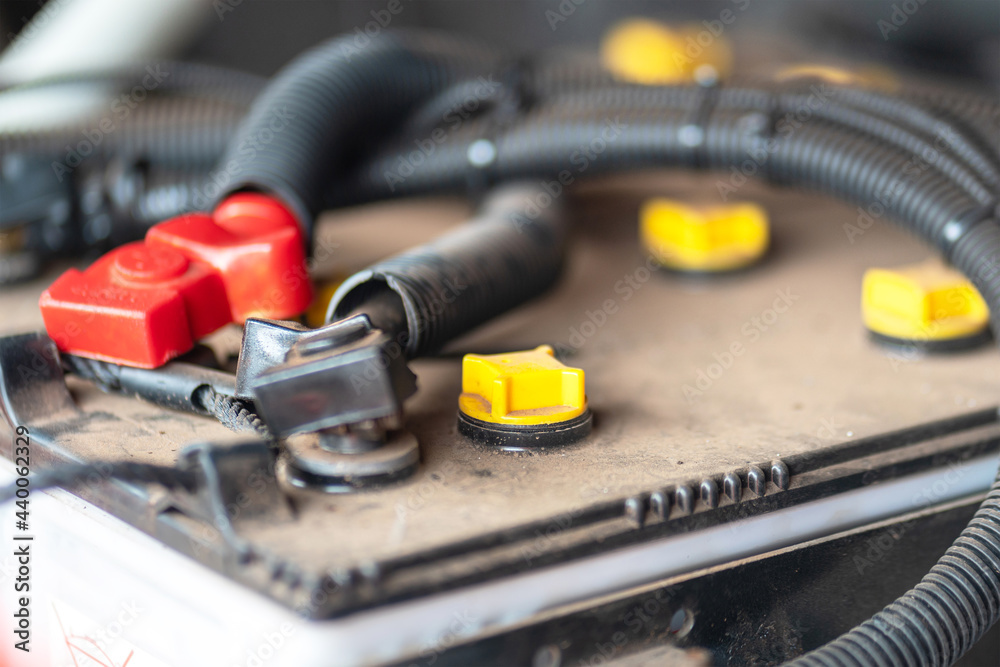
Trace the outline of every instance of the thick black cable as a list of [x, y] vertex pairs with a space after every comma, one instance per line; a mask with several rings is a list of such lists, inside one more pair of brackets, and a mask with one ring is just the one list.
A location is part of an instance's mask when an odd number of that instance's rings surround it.
[[[706, 112], [716, 108], [723, 113], [740, 113], [770, 118], [768, 138], [780, 138], [801, 124], [796, 118], [804, 113], [808, 123], [828, 122], [830, 126], [853, 130], [885, 144], [913, 154], [916, 159], [913, 170], [932, 166], [959, 184], [984, 204], [996, 202], [995, 190], [1000, 181], [1000, 171], [994, 168], [983, 152], [969, 146], [957, 131], [942, 129], [942, 122], [928, 116], [924, 125], [914, 128], [899, 122], [891, 122], [874, 111], [861, 109], [835, 101], [843, 90], [830, 88], [825, 99], [811, 99], [814, 94], [747, 89], [723, 89], [717, 92], [696, 87], [650, 87], [623, 85], [590, 90], [577, 90], [553, 97], [522, 120], [522, 126], [549, 118], [560, 119], [547, 125], [550, 132], [568, 134], [573, 132], [557, 126], [562, 120], [612, 118], [621, 115], [671, 113], [682, 110], [692, 117], [678, 128], [682, 144], [689, 147], [695, 166], [701, 166], [700, 149], [707, 144], [700, 141], [704, 130]], [[375, 200], [395, 193], [376, 189], [367, 196]], [[498, 141], [489, 131], [478, 131], [478, 136]], [[391, 148], [384, 151], [389, 162], [396, 158]], [[409, 137], [398, 140], [402, 147], [409, 146]], [[683, 167], [684, 161], [673, 158], [672, 164]], [[433, 170], [434, 166], [422, 166], [420, 171]], [[461, 142], [463, 137], [457, 132], [453, 138]], [[434, 177], [429, 175], [424, 181], [432, 181]], [[387, 166], [378, 170], [387, 173]], [[912, 115], [920, 117], [916, 109]]]
[[103, 392], [116, 392], [121, 390], [121, 367], [115, 364], [73, 355], [59, 355], [64, 370], [97, 385]]
[[307, 52], [278, 74], [256, 101], [219, 164], [217, 173], [223, 177], [218, 199], [244, 189], [264, 191], [281, 198], [297, 215], [308, 233], [314, 218], [322, 209], [327, 184], [344, 174], [347, 166], [380, 142], [419, 105], [457, 81], [491, 71], [497, 61], [491, 53], [459, 40], [435, 35], [404, 33], [381, 33], [359, 48], [354, 35], [334, 39]]
[[[924, 132], [926, 137], [941, 140], [974, 168], [990, 173], [993, 185], [1000, 182], [1000, 155], [997, 144], [997, 128], [993, 127], [993, 135], [983, 135], [978, 127], [965, 125], [961, 105], [952, 110], [947, 107], [889, 95], [881, 92], [859, 89], [841, 88], [834, 91], [835, 98], [859, 109], [880, 114], [883, 118]], [[991, 106], [994, 119], [999, 118], [996, 114], [1000, 107], [984, 100], [976, 103], [986, 114]], [[955, 96], [956, 104], [974, 105], [972, 101], [961, 96]]]
[[[250, 432], [271, 440], [272, 435], [264, 422], [256, 413], [250, 403], [217, 391], [207, 384], [197, 388], [191, 398], [194, 403], [192, 407], [216, 418], [222, 425], [236, 432]], [[72, 355], [62, 355], [61, 360], [66, 371], [95, 384], [105, 392], [123, 392], [122, 367], [116, 364]]]

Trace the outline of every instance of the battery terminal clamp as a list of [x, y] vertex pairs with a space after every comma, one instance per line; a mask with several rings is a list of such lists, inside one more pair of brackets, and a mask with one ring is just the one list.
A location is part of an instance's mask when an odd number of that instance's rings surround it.
[[404, 400], [416, 391], [416, 379], [389, 335], [373, 326], [368, 316], [361, 314], [312, 330], [293, 322], [251, 319], [245, 325], [236, 382], [236, 398], [252, 401], [274, 435], [284, 441], [289, 479], [298, 486], [333, 492], [384, 485], [412, 475], [419, 463], [419, 448], [415, 436], [402, 430]]

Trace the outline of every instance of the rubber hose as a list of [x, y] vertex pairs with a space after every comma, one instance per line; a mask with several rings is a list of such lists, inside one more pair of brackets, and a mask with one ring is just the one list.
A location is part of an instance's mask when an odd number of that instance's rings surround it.
[[463, 122], [469, 117], [479, 116], [492, 109], [511, 94], [505, 82], [494, 81], [490, 79], [476, 79], [463, 81], [453, 85], [431, 99], [407, 118], [399, 134], [403, 136], [414, 136], [424, 139], [432, 132], [443, 125], [454, 125]]
[[[971, 193], [985, 203], [994, 200], [991, 192], [1000, 182], [1000, 170], [994, 165], [989, 152], [973, 146], [970, 140], [936, 118], [913, 107], [907, 117], [921, 122], [905, 123], [898, 116], [893, 122], [883, 116], [884, 108], [861, 108], [835, 100], [855, 90], [832, 89], [826, 93], [831, 99], [811, 104], [812, 94], [784, 91], [771, 92], [730, 88], [718, 90], [717, 108], [744, 108], [748, 113], [754, 110], [771, 115], [785, 122], [794, 123], [796, 114], [803, 114], [810, 118], [819, 118], [871, 135], [879, 140], [936, 163], [939, 169], [960, 183]], [[615, 113], [622, 110], [650, 109], [692, 104], [705, 91], [688, 87], [669, 87], [618, 86], [604, 89], [582, 90], [550, 98], [546, 103], [553, 108], [585, 110], [589, 113]], [[947, 152], [935, 146], [938, 141], [944, 141]]]
[[[864, 206], [877, 202], [886, 215], [907, 222], [920, 236], [938, 243], [946, 225], [977, 213], [988, 218], [990, 210], [933, 166], [911, 170], [912, 155], [871, 140], [867, 134], [842, 130], [828, 123], [808, 123], [783, 138], [776, 138], [757, 126], [746, 124], [744, 111], [716, 109], [704, 126], [701, 144], [692, 145], [684, 140], [683, 128], [689, 127], [689, 113], [667, 109], [655, 114], [643, 112], [620, 114], [613, 119], [569, 117], [564, 115], [536, 114], [493, 139], [496, 155], [487, 167], [489, 180], [499, 182], [520, 177], [555, 178], [561, 170], [574, 169], [574, 175], [581, 170], [571, 162], [593, 138], [603, 136], [603, 150], [587, 163], [586, 175], [656, 166], [701, 166], [712, 169], [738, 167], [751, 155], [767, 156], [755, 164], [760, 173], [775, 182], [818, 190]], [[363, 174], [357, 189], [373, 199], [445, 191], [459, 191], [482, 167], [470, 163], [467, 154], [479, 135], [477, 127], [470, 127], [432, 153], [416, 171], [401, 181], [389, 181], [396, 163], [393, 155], [380, 157]]]
[[[826, 91], [838, 101], [860, 110], [879, 115], [884, 119], [923, 133], [926, 138], [938, 139], [946, 128], [951, 130], [947, 139], [953, 152], [976, 169], [988, 162], [995, 174], [1000, 168], [1000, 145], [997, 138], [1000, 125], [1000, 105], [983, 98], [950, 91], [943, 93], [938, 89], [918, 92], [904, 97], [897, 97], [874, 90], [827, 85]], [[623, 107], [647, 97], [663, 96], [678, 88], [674, 86], [650, 86], [617, 81], [605, 72], [582, 66], [567, 73], [553, 66], [549, 71], [535, 77], [538, 97], [550, 103], [565, 103], [568, 98], [576, 98], [579, 103], [595, 103], [598, 95], [617, 95]], [[758, 80], [730, 84], [727, 88], [752, 88], [763, 92], [813, 92], [805, 87], [809, 80], [790, 85]], [[559, 75], [569, 76], [570, 85], [552, 80]]]
[[[689, 137], [684, 128], [693, 128], [694, 114], [689, 108], [606, 113], [578, 111], [572, 115], [554, 110], [541, 110], [528, 115], [513, 128], [504, 128], [490, 136], [491, 127], [471, 124], [454, 133], [417, 167], [403, 172], [404, 154], [397, 149], [384, 152], [357, 173], [357, 181], [338, 192], [348, 192], [355, 198], [349, 202], [330, 201], [331, 205], [446, 191], [461, 192], [472, 178], [496, 182], [522, 177], [553, 177], [562, 170], [569, 170], [574, 178], [616, 170], [671, 166], [735, 167], [754, 156], [753, 170], [769, 171], [776, 147], [794, 143], [795, 137], [814, 128], [838, 138], [862, 137], [874, 152], [908, 156], [902, 163], [900, 174], [942, 173], [937, 165], [912, 163], [913, 157], [860, 132], [847, 132], [828, 122], [812, 121], [785, 135], [777, 134], [759, 110], [715, 109], [711, 120]], [[476, 165], [469, 162], [469, 150], [476, 141], [489, 141], [497, 154], [488, 164]], [[858, 163], [853, 166], [864, 173], [866, 165]], [[726, 147], [725, 141], [737, 140], [737, 144]], [[747, 123], [754, 118], [765, 122]], [[594, 145], [588, 158], [588, 145]], [[976, 190], [983, 200], [984, 191]]]
[[240, 190], [261, 190], [279, 197], [296, 212], [309, 237], [314, 217], [323, 208], [325, 187], [344, 170], [354, 156], [368, 153], [420, 103], [459, 80], [487, 71], [494, 59], [489, 53], [453, 39], [414, 33], [380, 33], [360, 49], [355, 34], [334, 39], [302, 55], [280, 73], [256, 101], [219, 164], [216, 174], [224, 180], [218, 200]]
[[[969, 150], [983, 153], [994, 168], [1000, 169], [1000, 105], [983, 97], [969, 95], [962, 91], [934, 89], [916, 91], [899, 97], [868, 89], [833, 87], [834, 97], [858, 109], [879, 114], [885, 119], [922, 131], [930, 138], [938, 137], [943, 124], [951, 127], [960, 137], [951, 148], [957, 153], [964, 154]], [[583, 98], [596, 89], [607, 88], [630, 91], [632, 95], [673, 88], [635, 84], [619, 81], [602, 68], [599, 61], [584, 54], [574, 54], [573, 58], [552, 58], [536, 62], [529, 78], [535, 98], [548, 102], [571, 94]], [[772, 80], [755, 78], [729, 81], [729, 86], [775, 91], [793, 88], [787, 84], [777, 84]], [[799, 83], [804, 86], [814, 81], [808, 79]]]
[[[717, 108], [745, 108], [748, 114], [755, 110], [769, 115], [771, 124], [787, 119], [792, 127], [798, 124], [791, 117], [801, 110], [809, 108], [809, 115], [871, 135], [876, 139], [911, 153], [915, 156], [906, 169], [918, 171], [931, 164], [957, 182], [985, 205], [992, 202], [1000, 216], [1000, 205], [995, 194], [1000, 178], [1000, 172], [993, 165], [1000, 162], [979, 135], [959, 121], [949, 122], [951, 115], [931, 106], [862, 89], [828, 88], [823, 93], [833, 98], [817, 105], [810, 104], [810, 95], [787, 87], [762, 89], [724, 88], [715, 93], [693, 86], [646, 86], [619, 83], [592, 87], [575, 87], [546, 98], [546, 104], [571, 115], [580, 112], [591, 116], [602, 111], [610, 115], [622, 110], [681, 108], [692, 110], [707, 94], [715, 94]], [[986, 101], [973, 99], [966, 103], [980, 111], [992, 109], [992, 116], [1000, 119], [1000, 113]], [[392, 169], [382, 168], [382, 174], [390, 174]], [[961, 106], [962, 102], [952, 101], [953, 106]], [[778, 125], [777, 133], [785, 131]]]
[[[905, 123], [911, 127], [920, 128], [928, 137], [943, 138], [956, 154], [975, 168], [980, 169], [978, 162], [989, 164], [992, 169], [994, 183], [1000, 182], [1000, 154], [997, 150], [996, 127], [992, 136], [967, 128], [963, 122], [963, 115], [956, 112], [961, 106], [954, 110], [928, 103], [894, 97], [874, 91], [845, 88], [840, 88], [834, 94], [836, 98], [858, 108], [878, 113], [888, 120]], [[974, 105], [996, 118], [999, 107], [984, 100], [974, 101], [964, 97], [957, 97], [955, 104], [964, 105]]]
[[958, 122], [973, 130], [981, 141], [983, 146], [988, 148], [996, 154], [998, 163], [1000, 160], [1000, 103], [985, 98], [951, 94], [935, 89], [930, 90], [917, 90], [912, 93], [907, 93], [904, 98], [930, 109], [941, 115], [948, 122]]
[[328, 323], [363, 310], [364, 304], [389, 288], [398, 295], [405, 310], [407, 335], [398, 343], [405, 344], [408, 359], [436, 351], [455, 337], [544, 292], [557, 281], [562, 266], [567, 234], [560, 204], [536, 184], [504, 186], [490, 196], [474, 219], [433, 241], [376, 264], [352, 276], [338, 289], [331, 302], [327, 316]]

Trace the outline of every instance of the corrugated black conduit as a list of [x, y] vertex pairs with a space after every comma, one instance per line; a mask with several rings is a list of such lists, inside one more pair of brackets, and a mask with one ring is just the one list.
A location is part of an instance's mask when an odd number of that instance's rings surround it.
[[490, 71], [496, 60], [489, 52], [456, 39], [430, 34], [405, 32], [393, 33], [383, 32], [361, 45], [354, 34], [336, 38], [305, 53], [280, 72], [256, 101], [219, 164], [218, 174], [228, 174], [218, 199], [244, 189], [267, 191], [290, 205], [309, 232], [315, 215], [324, 209], [324, 195], [331, 180], [345, 177], [348, 166], [377, 146], [420, 105], [458, 81]]

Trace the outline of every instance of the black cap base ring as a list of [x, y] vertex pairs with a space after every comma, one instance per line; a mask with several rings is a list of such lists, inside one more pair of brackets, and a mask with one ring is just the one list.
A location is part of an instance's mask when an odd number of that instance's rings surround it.
[[500, 425], [476, 419], [458, 411], [458, 429], [461, 434], [479, 444], [511, 451], [516, 451], [564, 445], [575, 442], [589, 435], [592, 429], [592, 414], [589, 409], [578, 416], [560, 423], [539, 425]]

